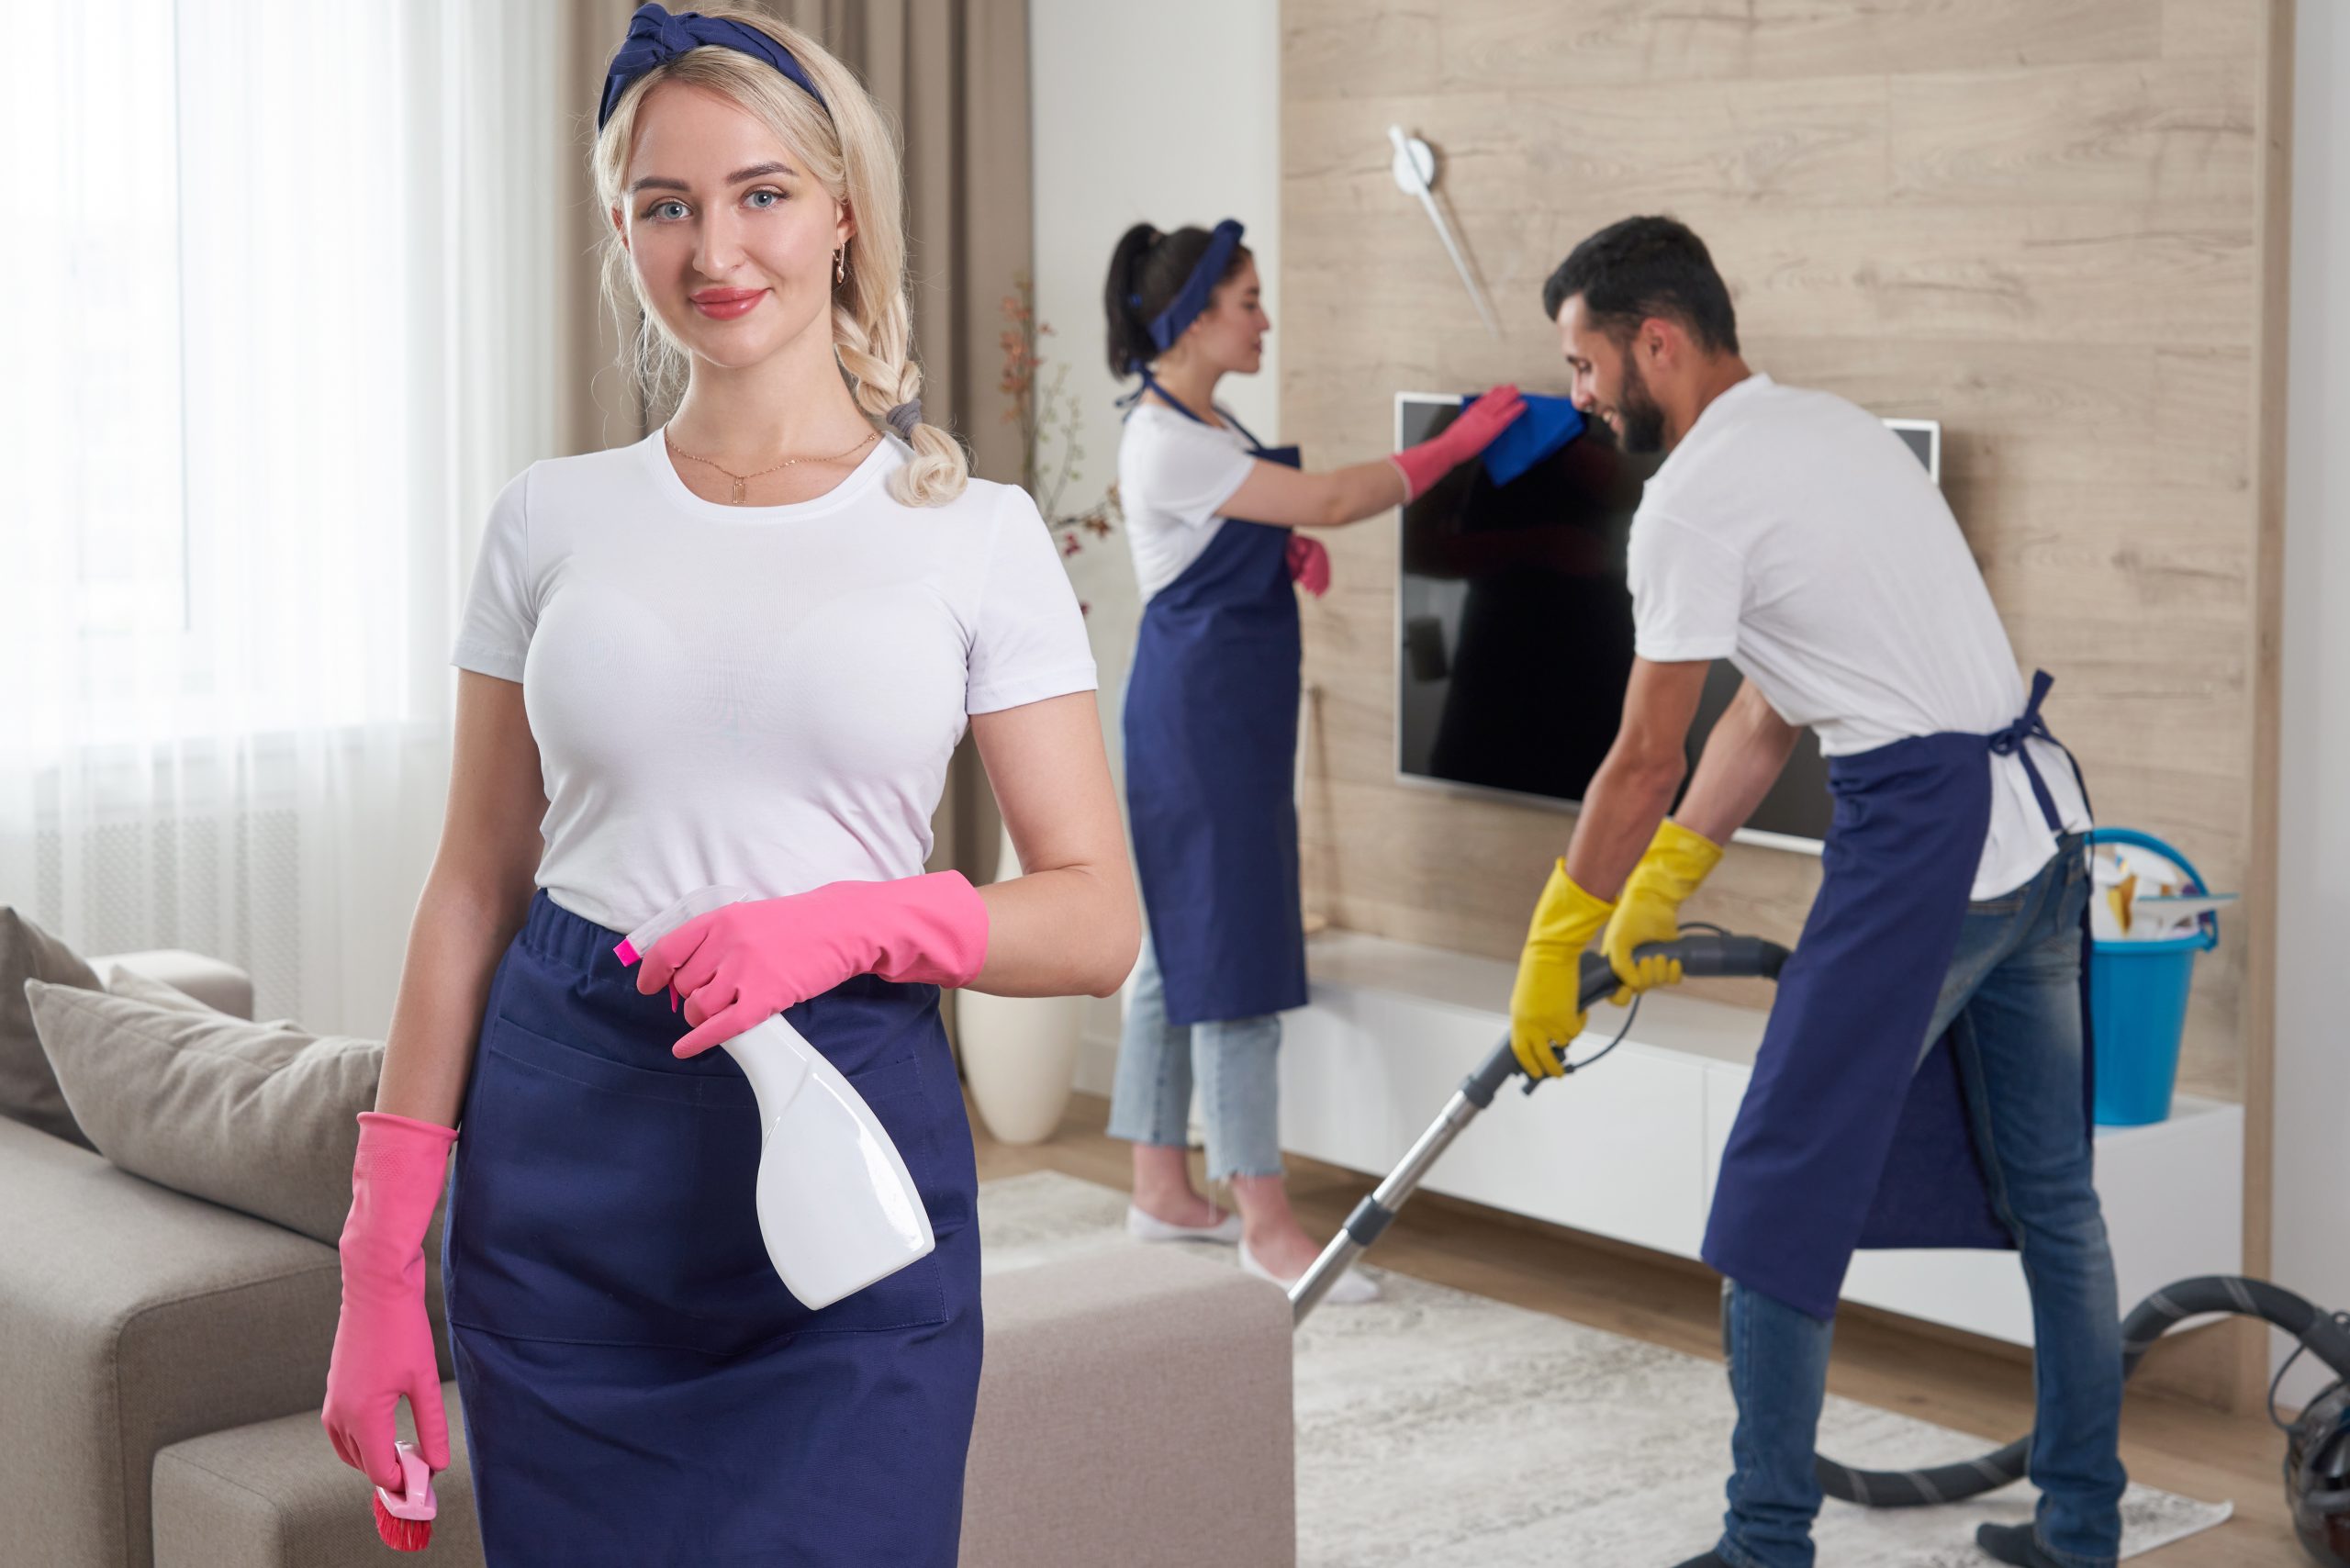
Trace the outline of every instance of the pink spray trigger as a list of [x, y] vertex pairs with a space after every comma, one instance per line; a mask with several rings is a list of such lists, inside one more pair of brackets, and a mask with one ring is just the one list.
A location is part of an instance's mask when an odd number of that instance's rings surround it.
[[[624, 968], [635, 965], [643, 956], [632, 941], [624, 937], [612, 950]], [[673, 982], [668, 988], [673, 1014], [678, 1011], [681, 1001], [681, 994]]]

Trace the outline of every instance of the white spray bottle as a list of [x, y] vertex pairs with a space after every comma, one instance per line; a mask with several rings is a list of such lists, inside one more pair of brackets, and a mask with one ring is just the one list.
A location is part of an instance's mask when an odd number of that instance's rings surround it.
[[[722, 1044], [752, 1084], [761, 1122], [762, 1144], [756, 1183], [756, 1213], [770, 1260], [793, 1296], [812, 1311], [831, 1305], [932, 1252], [935, 1242], [923, 1202], [896, 1147], [856, 1089], [778, 1013]], [[614, 950], [624, 965], [632, 965], [663, 936], [699, 914], [756, 896], [739, 888], [710, 887], [689, 895], [629, 934]]]

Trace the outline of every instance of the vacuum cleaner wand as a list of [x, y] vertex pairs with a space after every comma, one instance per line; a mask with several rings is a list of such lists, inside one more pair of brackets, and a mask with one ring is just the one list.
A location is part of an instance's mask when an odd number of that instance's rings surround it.
[[[1501, 1086], [1522, 1072], [1506, 1033], [1486, 1058], [1464, 1079], [1438, 1117], [1410, 1148], [1401, 1161], [1356, 1208], [1312, 1266], [1289, 1289], [1293, 1326], [1303, 1323], [1355, 1259], [1375, 1243], [1436, 1162], [1463, 1129], [1491, 1104]], [[1697, 935], [1641, 947], [1637, 956], [1679, 958], [1684, 976], [1775, 978], [1790, 954], [1784, 946], [1752, 936]], [[1586, 1009], [1607, 998], [1620, 983], [1604, 956], [1587, 952], [1582, 958], [1581, 1004]]]

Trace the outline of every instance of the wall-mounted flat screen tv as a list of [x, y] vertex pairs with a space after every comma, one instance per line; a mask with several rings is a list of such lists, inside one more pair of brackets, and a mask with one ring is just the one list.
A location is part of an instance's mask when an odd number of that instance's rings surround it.
[[[1398, 774], [1404, 781], [1570, 807], [1579, 802], [1616, 735], [1634, 643], [1624, 551], [1643, 484], [1662, 458], [1622, 453], [1605, 426], [1595, 421], [1575, 440], [1506, 487], [1494, 485], [1481, 463], [1464, 464], [1404, 510], [1400, 527], [1396, 736]], [[1807, 732], [1777, 784], [1754, 813], [1740, 839], [1817, 853], [1830, 817], [1824, 760]], [[1397, 447], [1431, 438], [1458, 415], [1460, 397], [1405, 393], [1396, 398]], [[1687, 745], [1691, 767], [1740, 683], [1736, 670], [1723, 661], [1713, 666]], [[1939, 482], [1941, 431], [1936, 421], [1887, 420]]]

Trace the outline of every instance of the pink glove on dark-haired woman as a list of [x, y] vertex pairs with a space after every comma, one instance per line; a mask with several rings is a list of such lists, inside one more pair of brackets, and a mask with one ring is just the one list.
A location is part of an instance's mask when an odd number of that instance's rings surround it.
[[1390, 460], [1405, 480], [1407, 502], [1420, 496], [1451, 469], [1483, 453], [1527, 407], [1515, 385], [1496, 386], [1474, 402], [1437, 436], [1393, 454]]

